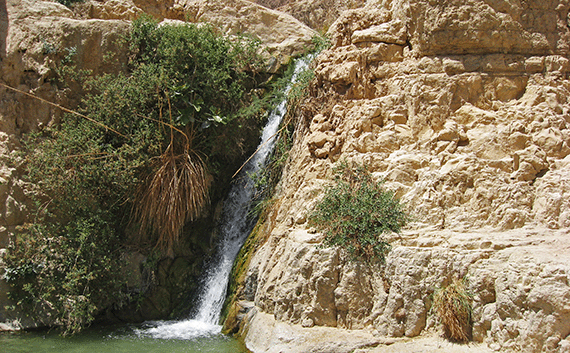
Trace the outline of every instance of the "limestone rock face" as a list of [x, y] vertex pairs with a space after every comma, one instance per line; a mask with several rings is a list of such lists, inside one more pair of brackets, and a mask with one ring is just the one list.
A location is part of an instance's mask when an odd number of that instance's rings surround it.
[[[257, 283], [248, 289], [257, 311], [268, 315], [281, 324], [368, 330], [378, 337], [414, 337], [439, 328], [431, 312], [433, 292], [458, 277], [467, 277], [473, 297], [473, 339], [496, 351], [567, 352], [570, 346], [570, 284], [569, 229], [570, 201], [570, 106], [568, 1], [438, 1], [368, 1], [364, 8], [345, 11], [329, 30], [333, 46], [319, 55], [313, 63], [316, 77], [298, 115], [296, 138], [274, 204], [264, 226], [266, 239], [252, 255], [247, 273]], [[332, 179], [332, 168], [344, 159], [369, 166], [375, 178], [386, 180], [385, 186], [405, 202], [414, 221], [400, 236], [386, 236], [393, 246], [384, 266], [349, 262], [342, 250], [318, 247], [322, 237], [308, 226], [307, 220], [325, 185]], [[261, 347], [255, 314], [251, 314], [242, 330], [249, 347]]]
[[[394, 20], [402, 21], [406, 28], [411, 48], [419, 55], [487, 54], [494, 53], [531, 55], [568, 54], [568, 10], [570, 5], [564, 1], [547, 1], [543, 2], [531, 1], [488, 1], [470, 0], [459, 2], [451, 0], [441, 1], [377, 0], [366, 2], [367, 15], [361, 17], [359, 10], [344, 13], [341, 20], [337, 21], [330, 33], [343, 34], [342, 28], [349, 26], [353, 30], [360, 30], [359, 26], [365, 26], [370, 31], [374, 30], [370, 25], [370, 20], [382, 23], [389, 23], [383, 18], [374, 19], [373, 13], [375, 9], [381, 8], [389, 11]], [[347, 45], [350, 38], [344, 38]]]
[[91, 0], [93, 1], [80, 2], [74, 5], [73, 10], [76, 15], [82, 18], [93, 19], [111, 19], [134, 20], [143, 13], [143, 10], [139, 7], [131, 0], [109, 0], [105, 1], [97, 0]]
[[255, 2], [261, 5], [287, 13], [293, 16], [310, 27], [319, 31], [326, 31], [331, 24], [338, 18], [343, 11], [350, 9], [360, 8], [365, 4], [366, 0], [276, 0], [256, 0]]
[[286, 63], [290, 57], [302, 53], [307, 45], [311, 45], [311, 39], [317, 33], [290, 15], [261, 6], [246, 0], [171, 0], [167, 1], [149, 0], [114, 0], [110, 1], [92, 0], [84, 4], [78, 5], [76, 11], [86, 18], [94, 18], [113, 19], [118, 18], [132, 20], [142, 13], [147, 13], [160, 20], [167, 19], [195, 22], [207, 22], [218, 28], [225, 34], [231, 35], [240, 34], [247, 34], [259, 39], [270, 56], [277, 58], [280, 63]]
[[227, 34], [247, 33], [260, 39], [270, 54], [282, 62], [287, 62], [290, 56], [297, 55], [303, 52], [310, 43], [312, 38], [316, 33], [293, 17], [287, 14], [265, 8], [249, 1], [241, 0], [219, 0], [215, 1], [203, 0], [181, 0], [181, 4], [185, 10], [190, 21], [197, 22], [209, 22], [219, 27]]

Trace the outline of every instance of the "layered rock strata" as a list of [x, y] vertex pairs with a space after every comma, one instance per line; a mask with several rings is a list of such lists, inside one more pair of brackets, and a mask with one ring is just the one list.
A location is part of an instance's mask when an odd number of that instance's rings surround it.
[[321, 32], [326, 32], [330, 26], [340, 15], [344, 10], [359, 8], [365, 4], [366, 0], [277, 0], [256, 0], [255, 2], [264, 6], [284, 12], [293, 16], [310, 27]]
[[149, 14], [159, 20], [168, 19], [198, 23], [203, 22], [212, 24], [223, 33], [229, 35], [244, 34], [254, 37], [261, 41], [274, 70], [279, 66], [288, 62], [291, 56], [299, 55], [310, 45], [312, 38], [317, 33], [290, 15], [264, 7], [246, 0], [171, 0], [167, 1], [149, 0], [116, 0], [110, 1], [92, 0], [76, 6], [75, 10], [82, 18], [123, 19], [132, 20], [144, 13]]
[[[242, 322], [242, 332], [248, 346], [257, 351], [276, 351], [262, 344], [267, 337], [259, 334], [268, 321], [292, 327], [329, 327], [337, 329], [364, 330], [376, 337], [414, 337], [439, 328], [431, 312], [433, 292], [459, 277], [466, 277], [473, 296], [472, 339], [496, 351], [570, 352], [570, 158], [569, 3], [565, 1], [369, 1], [364, 8], [344, 12], [329, 31], [333, 46], [319, 55], [314, 62], [315, 76], [310, 96], [302, 105], [294, 145], [270, 213], [259, 227], [239, 298], [255, 305]], [[387, 236], [393, 247], [384, 264], [372, 266], [350, 261], [342, 250], [318, 247], [323, 237], [308, 226], [307, 220], [325, 185], [332, 180], [332, 168], [343, 160], [367, 165], [377, 180], [386, 179], [385, 185], [406, 203], [414, 222], [400, 235]], [[318, 350], [335, 340], [332, 332], [328, 342], [308, 339], [307, 350]], [[295, 344], [272, 335], [281, 348]]]

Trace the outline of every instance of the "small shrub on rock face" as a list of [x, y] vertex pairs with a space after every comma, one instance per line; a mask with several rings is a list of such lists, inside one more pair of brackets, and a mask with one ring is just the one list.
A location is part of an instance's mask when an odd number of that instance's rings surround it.
[[351, 167], [344, 161], [335, 171], [335, 182], [326, 189], [323, 199], [318, 203], [310, 218], [310, 223], [325, 234], [324, 246], [339, 246], [347, 251], [355, 258], [384, 262], [386, 253], [390, 250], [390, 244], [382, 238], [383, 234], [391, 232], [400, 232], [401, 228], [409, 221], [409, 216], [404, 212], [403, 205], [394, 197], [393, 193], [382, 188], [383, 182], [375, 182], [370, 173], [364, 166]]
[[433, 303], [433, 311], [444, 328], [444, 336], [452, 341], [465, 342], [470, 340], [471, 335], [472, 313], [472, 305], [471, 307], [472, 296], [468, 291], [466, 287], [466, 279], [457, 279], [448, 285], [435, 291]]

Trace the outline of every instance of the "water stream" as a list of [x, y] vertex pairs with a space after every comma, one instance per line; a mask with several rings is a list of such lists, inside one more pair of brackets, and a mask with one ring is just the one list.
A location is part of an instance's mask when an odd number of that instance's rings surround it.
[[[135, 330], [142, 337], [151, 337], [161, 339], [192, 339], [196, 337], [206, 337], [220, 334], [222, 328], [219, 324], [222, 307], [225, 299], [228, 282], [233, 263], [240, 249], [251, 230], [252, 224], [247, 218], [255, 191], [254, 183], [248, 176], [264, 167], [274, 147], [275, 141], [274, 137], [286, 112], [287, 102], [285, 98], [271, 113], [263, 130], [260, 144], [257, 152], [240, 173], [237, 177], [237, 181], [232, 187], [224, 206], [220, 231], [220, 242], [217, 254], [212, 260], [208, 267], [195, 314], [190, 319], [179, 321], [164, 321], [149, 323], [152, 327]], [[306, 69], [311, 58], [303, 58], [296, 61], [293, 75], [290, 83], [286, 88], [286, 94], [296, 81], [299, 73]]]

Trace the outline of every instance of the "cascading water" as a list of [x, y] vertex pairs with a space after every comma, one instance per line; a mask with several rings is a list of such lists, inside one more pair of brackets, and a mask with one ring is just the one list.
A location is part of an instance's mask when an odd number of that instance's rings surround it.
[[[234, 184], [226, 201], [223, 211], [219, 249], [218, 254], [206, 273], [196, 312], [191, 319], [173, 322], [160, 322], [148, 323], [152, 327], [141, 330], [137, 330], [137, 334], [162, 339], [191, 339], [197, 337], [219, 334], [221, 330], [219, 323], [222, 307], [226, 294], [227, 286], [233, 262], [251, 229], [251, 225], [247, 218], [251, 202], [255, 192], [253, 181], [247, 175], [257, 172], [265, 166], [267, 158], [273, 149], [275, 142], [273, 138], [286, 112], [287, 101], [285, 98], [271, 113], [263, 130], [260, 144], [257, 152], [241, 172], [239, 182]], [[291, 81], [285, 90], [286, 94], [296, 81], [298, 74], [307, 68], [312, 56], [297, 59]]]

